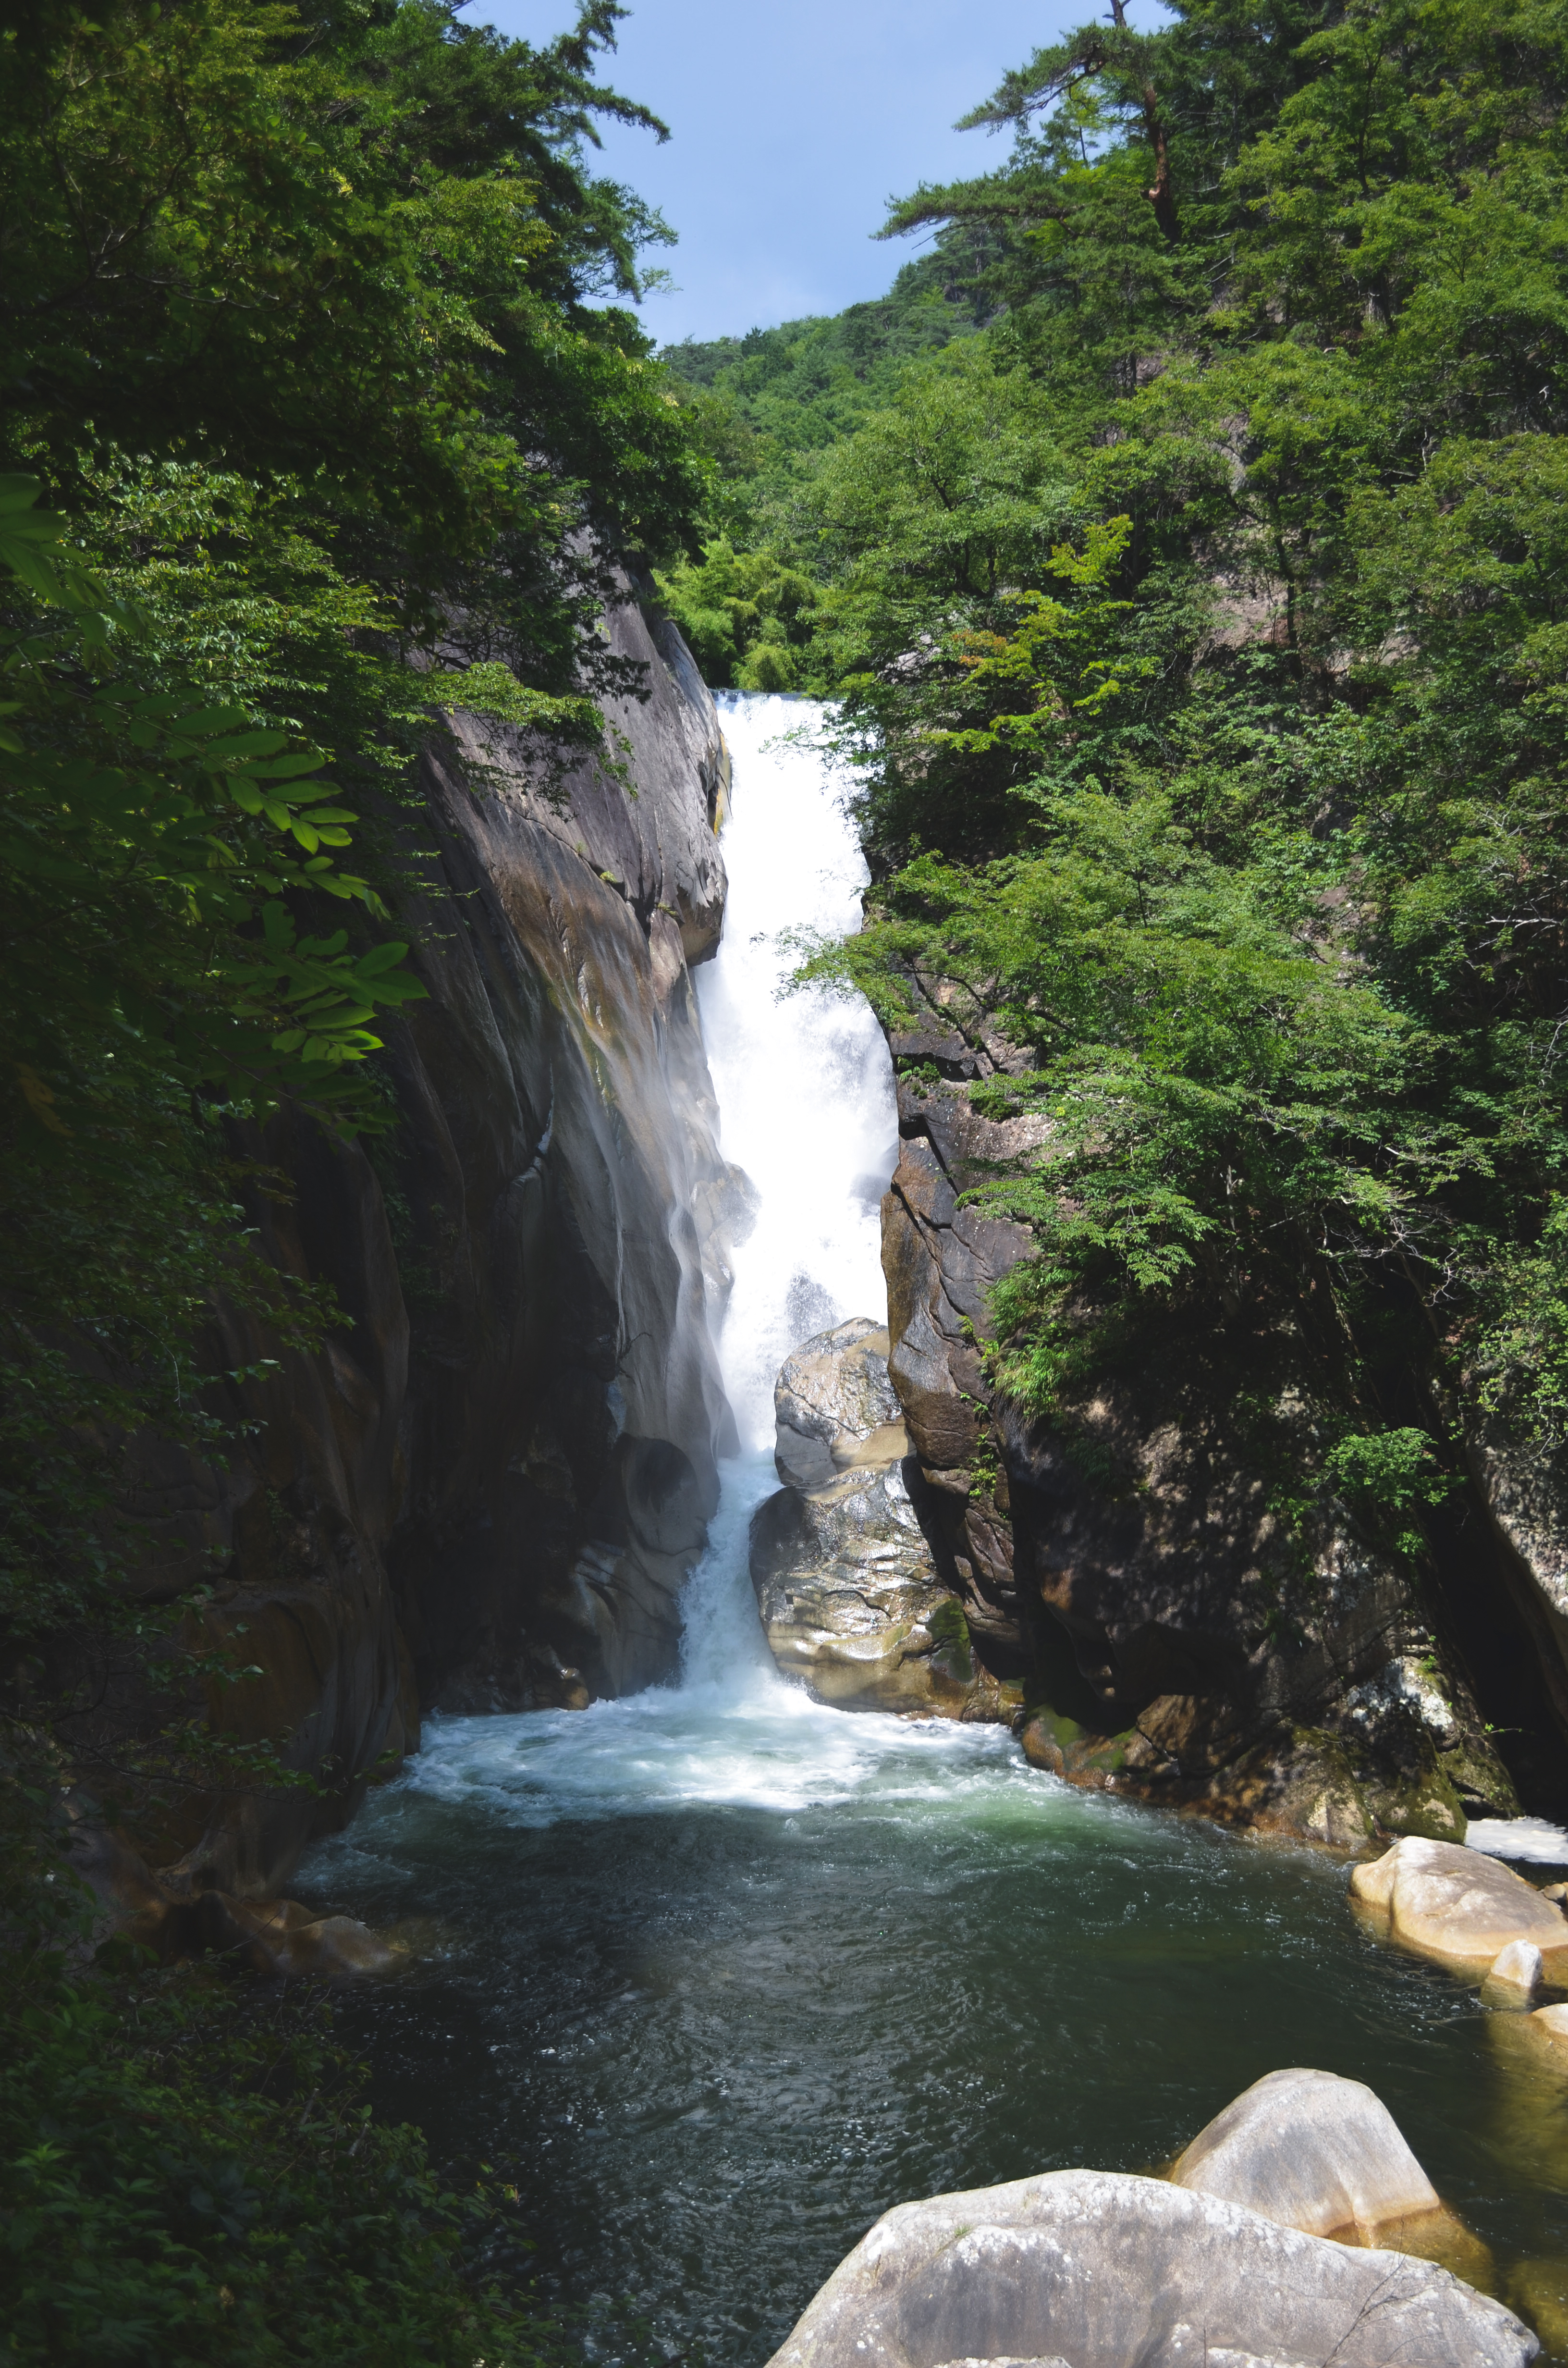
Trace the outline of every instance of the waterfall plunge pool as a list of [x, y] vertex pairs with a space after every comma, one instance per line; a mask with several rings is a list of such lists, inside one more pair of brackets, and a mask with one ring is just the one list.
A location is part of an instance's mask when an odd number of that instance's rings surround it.
[[[1494, 2048], [1471, 1990], [1369, 1940], [1351, 1918], [1343, 1866], [1306, 1848], [1261, 1844], [1070, 1788], [1030, 1768], [1004, 1730], [820, 1708], [779, 1681], [764, 1645], [745, 1571], [749, 1514], [772, 1487], [772, 1380], [790, 1348], [829, 1323], [883, 1311], [876, 1199], [891, 1167], [897, 1122], [885, 1047], [869, 1011], [817, 995], [778, 999], [784, 929], [853, 926], [866, 871], [819, 761], [781, 736], [812, 719], [800, 702], [731, 696], [722, 704], [736, 766], [724, 946], [698, 980], [727, 1156], [748, 1170], [763, 1199], [756, 1231], [738, 1251], [722, 1356], [745, 1455], [729, 1468], [709, 1553], [689, 1584], [682, 1682], [590, 1710], [432, 1720], [417, 1760], [301, 1870], [306, 1896], [424, 1936], [407, 1975], [339, 1999], [339, 2030], [370, 2062], [377, 2111], [420, 2123], [438, 2161], [484, 2163], [518, 2190], [543, 2293], [579, 2307], [628, 2298], [666, 2354], [712, 2368], [759, 2368], [845, 2251], [895, 2202], [1060, 2167], [1155, 2169], [1248, 2083], [1280, 2066], [1309, 2065], [1368, 2081], [1386, 2101], [1444, 2197], [1509, 2264], [1568, 2257], [1568, 2090], [1542, 2089]], [[605, 2316], [598, 2349], [613, 2360], [622, 2320]]]

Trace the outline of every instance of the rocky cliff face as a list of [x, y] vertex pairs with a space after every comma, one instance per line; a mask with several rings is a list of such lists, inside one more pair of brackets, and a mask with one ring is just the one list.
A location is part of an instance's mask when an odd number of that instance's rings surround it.
[[429, 997], [389, 1033], [385, 1066], [396, 1124], [382, 1141], [349, 1146], [284, 1117], [263, 1147], [286, 1186], [254, 1207], [262, 1247], [286, 1275], [330, 1284], [347, 1320], [308, 1357], [231, 1320], [218, 1347], [227, 1370], [275, 1365], [238, 1389], [231, 1410], [254, 1427], [224, 1470], [147, 1454], [136, 1513], [160, 1549], [151, 1592], [171, 1589], [199, 1547], [224, 1557], [205, 1623], [265, 1673], [216, 1696], [216, 1721], [237, 1738], [283, 1738], [287, 1760], [324, 1782], [325, 1795], [245, 1790], [191, 1802], [148, 1839], [171, 1887], [256, 1896], [277, 1889], [307, 1838], [345, 1821], [367, 1772], [394, 1767], [425, 1709], [576, 1705], [668, 1673], [677, 1650], [676, 1593], [703, 1540], [729, 1425], [709, 1321], [727, 1282], [722, 1226], [733, 1185], [715, 1148], [714, 1110], [689, 973], [718, 944], [725, 882], [717, 842], [727, 763], [713, 705], [676, 633], [630, 603], [608, 620], [617, 649], [644, 666], [648, 696], [611, 712], [627, 746], [627, 782], [587, 762], [553, 780], [534, 747], [510, 728], [460, 714], [419, 769], [423, 803], [405, 836], [415, 890], [399, 913]]
[[[1039, 1146], [1039, 1119], [992, 1123], [970, 1107], [968, 1084], [1017, 1068], [1018, 1059], [962, 986], [920, 979], [921, 1026], [891, 1041], [900, 1077], [901, 1159], [882, 1210], [891, 1341], [888, 1367], [924, 1481], [926, 1523], [937, 1560], [954, 1575], [970, 1638], [995, 1678], [1024, 1689], [1023, 1742], [1032, 1759], [1069, 1779], [1263, 1828], [1350, 1846], [1380, 1828], [1459, 1839], [1468, 1814], [1511, 1812], [1517, 1795], [1478, 1702], [1478, 1681], [1494, 1681], [1485, 1711], [1498, 1725], [1517, 1707], [1489, 1660], [1510, 1598], [1494, 1573], [1499, 1544], [1471, 1536], [1464, 1568], [1418, 1573], [1378, 1547], [1323, 1482], [1308, 1351], [1296, 1332], [1197, 1308], [1157, 1367], [1115, 1375], [1051, 1426], [998, 1399], [983, 1366], [989, 1287], [1030, 1247], [1026, 1229], [963, 1205], [963, 1193]], [[1556, 1544], [1524, 1487], [1491, 1474], [1491, 1520], [1515, 1562], [1514, 1596], [1531, 1600], [1543, 1636], [1559, 1625], [1549, 1573]], [[1293, 1519], [1281, 1518], [1280, 1474], [1294, 1474]]]

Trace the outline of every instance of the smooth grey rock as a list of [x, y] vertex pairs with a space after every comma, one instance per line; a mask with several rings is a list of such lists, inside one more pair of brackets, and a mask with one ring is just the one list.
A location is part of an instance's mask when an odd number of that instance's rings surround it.
[[779, 1668], [821, 1701], [851, 1707], [982, 1716], [994, 1711], [995, 1683], [975, 1663], [957, 1597], [938, 1570], [910, 1487], [921, 1488], [887, 1367], [888, 1332], [869, 1317], [857, 1317], [807, 1339], [784, 1363], [776, 1384], [777, 1468], [789, 1485], [759, 1508], [751, 1523], [750, 1570], [767, 1641]]
[[1501, 1952], [1517, 1940], [1540, 1949], [1546, 1979], [1559, 1984], [1568, 1979], [1568, 1927], [1557, 1907], [1496, 1858], [1443, 1842], [1407, 1836], [1374, 1861], [1353, 1869], [1349, 1896], [1387, 1938], [1474, 1980], [1483, 1980]]
[[1378, 2249], [1356, 2250], [1282, 2226], [1245, 2208], [1151, 2180], [1081, 2169], [902, 2205], [883, 2216], [820, 2290], [769, 2368], [936, 2368], [960, 2360], [1066, 2361], [1079, 2368], [1524, 2368], [1540, 2351], [1536, 2338], [1508, 2311], [1432, 2264]]
[[960, 1713], [972, 1700], [978, 1677], [954, 1596], [937, 1574], [899, 1463], [846, 1471], [817, 1489], [785, 1488], [765, 1502], [752, 1520], [750, 1570], [767, 1641], [779, 1668], [819, 1700], [843, 1706]]
[[811, 1338], [793, 1350], [779, 1372], [775, 1389], [776, 1464], [783, 1483], [804, 1490], [824, 1486], [848, 1466], [899, 1461], [909, 1451], [900, 1405], [888, 1376], [888, 1333], [873, 1317], [856, 1317]]
[[1299, 2067], [1274, 2071], [1245, 2090], [1192, 2140], [1170, 2173], [1174, 2185], [1245, 2206], [1286, 2226], [1353, 2243], [1375, 2244], [1379, 2230], [1413, 2215], [1440, 2211], [1440, 2200], [1388, 2110], [1370, 2087], [1322, 2071]]

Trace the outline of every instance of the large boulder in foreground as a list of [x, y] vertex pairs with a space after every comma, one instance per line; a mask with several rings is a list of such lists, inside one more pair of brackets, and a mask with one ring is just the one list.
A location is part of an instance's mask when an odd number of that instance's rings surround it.
[[1283, 2225], [1353, 2245], [1373, 2245], [1389, 2224], [1439, 2209], [1439, 2198], [1388, 2110], [1368, 2086], [1318, 2070], [1298, 2067], [1275, 2071], [1254, 2084], [1203, 2129], [1186, 2149], [1170, 2174], [1175, 2185], [1246, 2206]]
[[1145, 2178], [1068, 2169], [898, 2207], [881, 2219], [815, 2297], [769, 2368], [936, 2368], [963, 2361], [1066, 2362], [1083, 2368], [1521, 2368], [1538, 2356], [1538, 2341], [1514, 2315], [1431, 2263], [1377, 2249], [1356, 2250], [1282, 2226], [1244, 2207]]
[[1550, 1984], [1568, 1986], [1568, 1919], [1540, 1891], [1495, 1858], [1450, 1844], [1409, 1836], [1394, 1844], [1381, 1859], [1353, 1870], [1349, 1894], [1369, 1923], [1393, 1941], [1476, 1981], [1483, 1980], [1501, 1953], [1516, 1942], [1532, 1943], [1540, 1952], [1544, 1977]]
[[1346, 2245], [1384, 2248], [1436, 2260], [1474, 2283], [1489, 2282], [1493, 2264], [1488, 2249], [1442, 2202], [1388, 2110], [1370, 2087], [1320, 2070], [1294, 2066], [1267, 2075], [1237, 2098], [1190, 2143], [1170, 2173], [1173, 2184], [1248, 2208], [1279, 2224]]
[[767, 1639], [779, 1668], [823, 1702], [847, 1707], [979, 1718], [1007, 1716], [996, 1682], [976, 1661], [957, 1593], [938, 1570], [913, 1489], [926, 1497], [886, 1371], [888, 1331], [861, 1316], [814, 1336], [790, 1353], [776, 1383], [776, 1466], [787, 1485], [760, 1507], [751, 1525], [750, 1570]]

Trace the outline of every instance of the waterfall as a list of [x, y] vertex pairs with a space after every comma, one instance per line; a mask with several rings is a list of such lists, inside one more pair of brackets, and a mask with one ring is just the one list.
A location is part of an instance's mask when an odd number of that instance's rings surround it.
[[757, 1502], [775, 1487], [773, 1383], [789, 1351], [812, 1334], [858, 1314], [885, 1317], [879, 1205], [897, 1153], [896, 1103], [890, 1054], [869, 1008], [821, 988], [785, 991], [795, 960], [790, 933], [853, 928], [869, 872], [830, 773], [812, 746], [820, 709], [771, 695], [727, 694], [720, 703], [733, 765], [733, 803], [723, 839], [729, 884], [722, 948], [697, 976], [705, 1045], [720, 1109], [721, 1150], [747, 1174], [760, 1199], [753, 1231], [733, 1252], [734, 1281], [720, 1342], [721, 1366], [744, 1453], [727, 1472], [709, 1548], [684, 1594], [683, 1680], [687, 1689], [733, 1687], [743, 1672], [753, 1694], [783, 1691], [762, 1636], [746, 1571], [747, 1525]]
[[1225, 2099], [1287, 2057], [1374, 2083], [1445, 2192], [1460, 2197], [1500, 2255], [1568, 2256], [1558, 2154], [1473, 2140], [1499, 2113], [1494, 2068], [1447, 1985], [1364, 1940], [1345, 1912], [1343, 1869], [1309, 1850], [1249, 1848], [1202, 1822], [1155, 1815], [1031, 1770], [1006, 1728], [824, 1707], [780, 1678], [767, 1649], [746, 1569], [751, 1513], [773, 1487], [771, 1384], [784, 1352], [818, 1324], [883, 1309], [874, 1200], [892, 1147], [890, 1064], [869, 1012], [823, 996], [776, 997], [789, 965], [780, 930], [852, 925], [864, 870], [820, 763], [778, 736], [812, 717], [800, 703], [755, 697], [724, 702], [735, 773], [724, 943], [699, 986], [726, 1156], [747, 1170], [761, 1198], [719, 1346], [744, 1452], [727, 1465], [709, 1548], [687, 1586], [681, 1679], [587, 1708], [432, 1718], [417, 1755], [342, 1834], [312, 1846], [304, 1895], [408, 1937], [409, 1977], [343, 1998], [335, 2010], [377, 2066], [377, 2109], [418, 2114], [440, 2157], [487, 2160], [516, 2181], [549, 2297], [588, 2306], [589, 2360], [626, 2359], [628, 2329], [599, 2310], [606, 2295], [630, 2294], [655, 2331], [650, 2351], [753, 2365], [768, 2358], [830, 2269], [889, 2204], [1086, 2161], [1138, 2170], [1170, 2157]]
[[[722, 838], [730, 884], [721, 951], [697, 975], [705, 1042], [720, 1108], [722, 1150], [748, 1175], [759, 1199], [754, 1230], [733, 1252], [734, 1280], [719, 1348], [743, 1452], [724, 1467], [708, 1548], [685, 1588], [679, 1682], [580, 1710], [431, 1720], [419, 1754], [390, 1796], [483, 1801], [506, 1821], [546, 1827], [559, 1818], [635, 1816], [680, 1804], [720, 1803], [773, 1810], [893, 1796], [955, 1804], [973, 1786], [1029, 1784], [1017, 1748], [1003, 1730], [826, 1708], [781, 1679], [767, 1648], [749, 1577], [747, 1550], [752, 1512], [779, 1485], [773, 1460], [775, 1375], [790, 1349], [812, 1333], [858, 1314], [885, 1318], [879, 1204], [897, 1153], [896, 1103], [890, 1055], [866, 1003], [819, 989], [781, 994], [796, 958], [781, 940], [791, 932], [839, 931], [856, 925], [868, 871], [833, 778], [810, 743], [821, 712], [803, 700], [730, 693], [721, 702], [733, 761], [733, 806]], [[364, 1850], [373, 1824], [362, 1820], [348, 1849]]]
[[879, 1205], [897, 1155], [897, 1115], [892, 1065], [880, 1028], [863, 999], [846, 1000], [821, 988], [781, 995], [797, 956], [779, 939], [801, 930], [841, 933], [857, 926], [869, 872], [832, 776], [812, 746], [820, 709], [775, 696], [730, 694], [719, 703], [735, 768], [733, 810], [722, 838], [729, 884], [722, 949], [697, 974], [705, 1045], [721, 1111], [722, 1150], [748, 1174], [762, 1201], [755, 1230], [734, 1255], [735, 1283], [720, 1344], [723, 1376], [744, 1444], [772, 1451], [774, 1378], [790, 1349], [811, 1335], [856, 1315], [885, 1319]]

